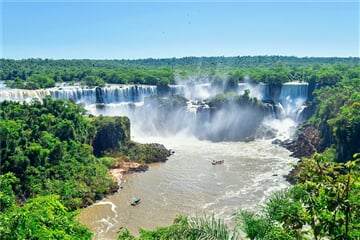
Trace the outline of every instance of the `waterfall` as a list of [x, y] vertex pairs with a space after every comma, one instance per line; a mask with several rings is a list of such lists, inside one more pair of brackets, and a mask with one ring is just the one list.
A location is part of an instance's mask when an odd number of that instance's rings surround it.
[[263, 124], [267, 127], [275, 130], [276, 134], [276, 138], [283, 140], [288, 139], [293, 137], [297, 126], [302, 120], [301, 114], [305, 108], [305, 102], [307, 101], [308, 93], [308, 83], [290, 82], [282, 85], [278, 101], [273, 100], [277, 102], [275, 106], [276, 108], [277, 118], [269, 118], [265, 120]]
[[[45, 97], [47, 95], [51, 95], [52, 98], [59, 99], [63, 98], [68, 99], [72, 99], [73, 101], [77, 103], [82, 102], [89, 104], [87, 103], [92, 103], [96, 102], [96, 92], [95, 88], [91, 88], [71, 87], [68, 87], [64, 88], [57, 88], [49, 89], [47, 93], [46, 94], [42, 94], [37, 98], [41, 99]], [[33, 90], [36, 91], [42, 91], [40, 90]], [[24, 99], [27, 100], [29, 99]]]
[[185, 93], [185, 85], [169, 85], [170, 91], [171, 94], [174, 95], [182, 95], [182, 97]]
[[269, 85], [264, 83], [255, 84], [243, 83], [238, 83], [238, 87], [237, 91], [239, 94], [243, 94], [246, 89], [250, 90], [250, 95], [251, 97], [255, 97], [260, 100], [270, 100], [269, 87]]
[[288, 83], [284, 83], [282, 86], [280, 95], [279, 100], [283, 102], [284, 103], [288, 102], [289, 100], [294, 101], [296, 101], [296, 99], [302, 99], [305, 101], [307, 100], [308, 94], [308, 83], [290, 82]]
[[308, 83], [290, 82], [282, 85], [281, 91], [280, 95], [279, 100], [283, 107], [286, 115], [296, 120], [296, 115], [297, 117], [299, 110], [303, 110], [303, 106], [306, 101], [307, 101], [308, 93]]
[[[183, 96], [188, 99], [208, 99], [224, 92], [224, 90], [209, 83], [199, 83], [201, 84], [173, 85], [169, 85], [170, 89], [170, 94], [176, 95], [175, 94]], [[260, 100], [270, 100], [269, 85], [264, 83], [255, 84], [255, 85], [247, 83], [238, 83], [238, 86], [236, 90], [237, 94], [243, 94], [246, 88], [250, 90], [250, 96], [258, 98]]]
[[126, 86], [120, 86], [122, 87], [114, 86], [102, 88], [101, 89], [102, 95], [104, 103], [112, 103], [133, 102], [141, 102], [143, 101], [145, 97], [153, 95], [157, 93], [157, 89], [156, 86], [134, 85], [128, 85]]
[[302, 118], [302, 114], [304, 110], [306, 107], [307, 106], [302, 106], [298, 111], [296, 117], [296, 121], [299, 122], [303, 120], [300, 118]]
[[183, 96], [188, 99], [207, 99], [210, 97], [215, 96], [218, 92], [217, 93], [213, 87], [212, 87], [210, 83], [200, 83], [202, 84], [197, 84], [177, 85], [170, 85], [170, 92], [171, 94], [175, 94]]
[[156, 86], [138, 85], [109, 85], [111, 86], [91, 88], [76, 86], [33, 90], [13, 89], [8, 89], [0, 91], [0, 101], [7, 100], [22, 102], [30, 102], [33, 98], [42, 99], [48, 95], [56, 99], [64, 98], [73, 100], [77, 103], [93, 104], [96, 103], [111, 103], [134, 102], [142, 102], [145, 97], [158, 93]]
[[51, 95], [50, 92], [51, 91], [47, 89], [35, 90], [31, 90], [13, 89], [8, 89], [0, 91], [0, 101], [8, 100], [20, 102], [28, 102], [35, 98], [40, 99], [44, 98], [47, 95]]

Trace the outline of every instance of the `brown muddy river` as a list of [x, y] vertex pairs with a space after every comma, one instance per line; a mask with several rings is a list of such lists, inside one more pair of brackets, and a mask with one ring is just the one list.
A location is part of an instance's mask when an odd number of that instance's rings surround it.
[[[186, 137], [154, 138], [135, 138], [138, 142], [155, 142], [164, 144], [166, 147], [175, 151], [166, 163], [152, 165], [147, 172], [127, 176], [121, 191], [83, 210], [78, 217], [81, 223], [89, 227], [94, 233], [94, 239], [116, 239], [118, 229], [125, 226], [134, 234], [138, 233], [138, 228], [153, 229], [157, 226], [163, 226], [170, 225], [176, 215], [200, 216], [213, 214], [224, 219], [229, 225], [233, 224], [232, 214], [241, 208], [253, 208], [264, 200], [273, 191], [284, 188], [289, 185], [282, 176], [288, 172], [290, 168], [289, 163], [295, 163], [296, 159], [289, 157], [290, 152], [278, 146], [274, 145], [268, 140], [259, 140], [247, 143], [241, 142], [219, 142], [215, 143]], [[134, 207], [129, 204], [133, 196], [142, 199], [142, 203]], [[226, 161], [222, 165], [212, 165], [210, 161], [222, 159]]]

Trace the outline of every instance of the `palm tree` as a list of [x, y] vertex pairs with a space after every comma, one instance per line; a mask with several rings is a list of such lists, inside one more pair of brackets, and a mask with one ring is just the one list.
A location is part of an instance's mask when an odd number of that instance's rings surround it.
[[[158, 228], [152, 231], [140, 229], [140, 236], [139, 240], [148, 240], [152, 239], [161, 240], [225, 240], [235, 240], [239, 239], [239, 234], [235, 227], [232, 231], [222, 220], [216, 219], [213, 215], [210, 217], [205, 216], [203, 217], [188, 217], [180, 216], [176, 217], [172, 225], [168, 227], [164, 227]], [[119, 240], [132, 240], [136, 239], [131, 235], [127, 229], [121, 229], [120, 232]]]

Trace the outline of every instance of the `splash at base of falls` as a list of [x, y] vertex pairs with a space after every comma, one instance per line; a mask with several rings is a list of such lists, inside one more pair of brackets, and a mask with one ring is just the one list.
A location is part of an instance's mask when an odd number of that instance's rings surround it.
[[292, 139], [296, 132], [297, 127], [299, 123], [294, 120], [290, 118], [277, 119], [275, 118], [267, 118], [262, 122], [263, 126], [271, 130], [274, 134], [273, 133], [274, 138], [278, 139], [282, 141], [289, 139]]

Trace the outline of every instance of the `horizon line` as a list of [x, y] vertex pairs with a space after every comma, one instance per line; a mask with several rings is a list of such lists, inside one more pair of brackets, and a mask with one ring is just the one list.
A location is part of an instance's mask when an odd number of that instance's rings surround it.
[[0, 59], [3, 60], [20, 60], [18, 61], [25, 60], [30, 60], [34, 59], [43, 60], [94, 60], [110, 60], [127, 61], [148, 60], [164, 60], [175, 59], [180, 60], [178, 59], [193, 58], [233, 58], [254, 57], [273, 57], [294, 58], [338, 58], [347, 59], [356, 58], [360, 59], [360, 57], [358, 56], [307, 56], [285, 55], [239, 55], [227, 56], [221, 55], [223, 56], [217, 55], [219, 56], [192, 56], [170, 57], [155, 57], [133, 58], [80, 58], [82, 57], [76, 58], [57, 58], [39, 57], [17, 58], [13, 58], [1, 57]]

